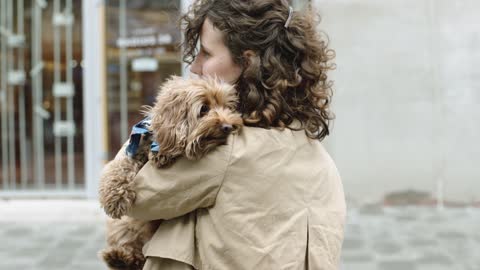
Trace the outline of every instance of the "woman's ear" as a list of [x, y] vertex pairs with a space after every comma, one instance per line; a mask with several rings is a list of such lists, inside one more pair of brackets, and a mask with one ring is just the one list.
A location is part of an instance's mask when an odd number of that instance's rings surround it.
[[254, 51], [249, 49], [243, 52], [243, 58], [245, 59], [244, 64], [244, 68], [248, 68], [252, 63], [256, 57], [257, 56], [255, 52]]
[[246, 78], [257, 78], [261, 77], [261, 70], [260, 68], [261, 64], [261, 60], [260, 58], [255, 51], [251, 50], [247, 50], [243, 52], [244, 64], [244, 70], [243, 77]]

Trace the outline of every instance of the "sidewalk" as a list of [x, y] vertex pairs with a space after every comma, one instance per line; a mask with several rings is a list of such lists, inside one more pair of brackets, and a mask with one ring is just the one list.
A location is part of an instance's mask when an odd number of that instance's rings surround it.
[[[361, 208], [349, 209], [348, 219], [342, 254], [341, 270], [441, 270], [445, 269], [462, 270], [480, 270], [480, 209], [449, 209], [439, 212], [434, 208], [382, 208], [375, 205]], [[36, 201], [0, 200], [0, 240], [3, 244], [0, 248], [0, 269], [43, 270], [67, 269], [72, 270], [101, 270], [106, 268], [98, 258], [97, 253], [104, 245], [104, 215], [96, 201], [74, 200], [40, 200]]]
[[5, 244], [0, 246], [0, 269], [11, 270], [51, 270], [62, 269], [74, 270], [107, 269], [98, 258], [97, 253], [105, 244], [104, 235], [104, 216], [96, 201], [74, 200], [56, 200], [22, 201], [12, 200], [10, 201], [0, 201], [0, 241]]
[[446, 208], [440, 211], [433, 207], [391, 207], [383, 208], [379, 206], [371, 206], [349, 210], [342, 253], [341, 268], [343, 270], [468, 270], [480, 270], [480, 208]]

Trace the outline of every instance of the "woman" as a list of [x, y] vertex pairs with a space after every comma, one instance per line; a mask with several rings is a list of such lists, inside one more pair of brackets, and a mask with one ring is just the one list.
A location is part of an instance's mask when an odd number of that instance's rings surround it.
[[[335, 165], [320, 142], [329, 132], [329, 121], [333, 118], [328, 108], [331, 97], [331, 85], [326, 73], [332, 66], [333, 53], [316, 32], [313, 16], [293, 12], [286, 2], [281, 0], [198, 0], [183, 18], [185, 29], [185, 61], [191, 64], [191, 72], [199, 76], [216, 76], [226, 81], [236, 84], [240, 99], [239, 109], [247, 126], [239, 134], [230, 136], [227, 145], [219, 147], [197, 162], [181, 159], [168, 169], [157, 169], [147, 163], [138, 174], [135, 180], [137, 199], [129, 215], [135, 218], [147, 220], [164, 219], [156, 234], [143, 250], [147, 259], [144, 269], [247, 269], [337, 269], [341, 246], [346, 209], [342, 184]], [[188, 226], [194, 226], [189, 234]]]

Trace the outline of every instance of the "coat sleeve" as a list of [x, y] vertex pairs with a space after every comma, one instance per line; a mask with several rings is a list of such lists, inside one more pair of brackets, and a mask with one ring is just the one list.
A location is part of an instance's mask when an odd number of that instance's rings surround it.
[[232, 151], [233, 147], [233, 135], [228, 138], [227, 145], [219, 146], [199, 160], [188, 160], [182, 157], [169, 167], [165, 168], [157, 168], [149, 162], [141, 169], [134, 180], [134, 189], [136, 193], [136, 200], [127, 215], [137, 219], [144, 220], [169, 219], [184, 215], [196, 209], [210, 207], [215, 203], [216, 196], [222, 184]]
[[330, 160], [329, 165], [323, 170], [322, 181], [318, 192], [320, 195], [316, 204], [318, 207], [313, 209], [312, 214], [309, 218], [308, 245], [308, 257], [309, 269], [320, 269], [331, 270], [338, 269], [344, 235], [344, 230], [346, 215], [346, 207], [344, 191], [341, 179], [335, 164]]

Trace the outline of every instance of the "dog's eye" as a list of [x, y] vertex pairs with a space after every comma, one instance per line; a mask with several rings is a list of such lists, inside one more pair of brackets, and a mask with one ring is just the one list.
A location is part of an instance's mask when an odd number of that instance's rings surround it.
[[202, 105], [201, 109], [200, 110], [200, 116], [204, 116], [205, 115], [209, 112], [210, 108], [209, 109], [208, 105], [204, 105], [206, 104]]

